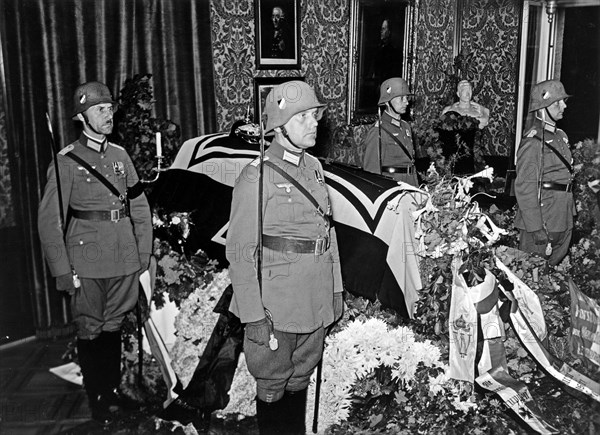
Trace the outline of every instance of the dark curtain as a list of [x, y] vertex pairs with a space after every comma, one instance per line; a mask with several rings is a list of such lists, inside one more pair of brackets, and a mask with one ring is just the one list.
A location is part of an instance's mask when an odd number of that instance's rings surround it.
[[[0, 108], [0, 116], [6, 110], [7, 141], [17, 228], [23, 235], [22, 251], [14, 254], [23, 256], [32, 293], [36, 330], [43, 330], [68, 321], [65, 300], [54, 289], [54, 282], [48, 275], [39, 245], [37, 230], [37, 207], [46, 178], [46, 170], [51, 159], [50, 138], [44, 113], [50, 114], [58, 147], [62, 147], [74, 140], [79, 133], [72, 121], [72, 94], [77, 84], [91, 80], [105, 81], [116, 99], [125, 81], [137, 74], [152, 74], [156, 117], [169, 119], [181, 127], [182, 140], [215, 131], [216, 127], [213, 82], [209, 0], [0, 0], [0, 36], [2, 44], [6, 91], [6, 108]], [[16, 291], [2, 286], [1, 291]]]

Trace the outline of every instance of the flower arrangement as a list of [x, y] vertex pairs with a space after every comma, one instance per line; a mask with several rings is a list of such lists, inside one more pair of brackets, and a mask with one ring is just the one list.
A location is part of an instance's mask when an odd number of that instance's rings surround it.
[[[410, 390], [413, 386], [417, 370], [426, 368], [439, 368], [441, 373], [445, 373], [445, 366], [440, 360], [440, 349], [429, 340], [418, 341], [413, 331], [407, 327], [390, 328], [382, 319], [370, 318], [365, 321], [359, 320], [352, 321], [341, 331], [327, 338], [323, 359], [323, 382], [321, 387], [319, 424], [325, 428], [349, 419], [354, 401], [370, 399], [393, 393], [396, 400], [401, 400], [404, 390]], [[309, 405], [307, 415], [312, 417], [315, 390], [311, 387], [308, 401]], [[433, 393], [443, 390], [445, 384], [438, 379], [432, 385]], [[379, 382], [382, 376], [386, 378], [386, 383]]]
[[573, 151], [574, 167], [574, 194], [576, 205], [577, 215], [574, 228], [574, 243], [570, 253], [570, 265], [573, 276], [579, 277], [580, 289], [589, 296], [596, 299], [600, 299], [600, 268], [598, 264], [600, 256], [600, 144], [589, 139], [575, 144]]
[[180, 310], [175, 319], [176, 340], [170, 352], [173, 362], [172, 366], [184, 386], [188, 384], [198, 363], [198, 358], [202, 355], [220, 314], [213, 311], [224, 290], [230, 283], [228, 270], [224, 269], [212, 275], [212, 281], [205, 283], [196, 289], [184, 300], [180, 304]]
[[205, 286], [213, 280], [213, 275], [218, 269], [216, 261], [210, 260], [202, 250], [198, 250], [192, 254], [186, 252], [186, 240], [189, 235], [192, 224], [188, 213], [182, 212], [176, 212], [166, 213], [160, 210], [153, 210], [153, 222], [155, 237], [153, 254], [157, 260], [157, 269], [153, 299], [158, 309], [164, 305], [164, 298], [167, 297], [179, 307], [197, 288]]
[[156, 165], [156, 133], [160, 131], [164, 166], [168, 167], [176, 155], [180, 141], [180, 129], [178, 125], [168, 120], [152, 117], [153, 102], [152, 74], [138, 74], [126, 80], [120, 92], [119, 103], [119, 110], [115, 113], [117, 129], [117, 142], [127, 150], [136, 166], [140, 179], [152, 179], [155, 175], [152, 170]]

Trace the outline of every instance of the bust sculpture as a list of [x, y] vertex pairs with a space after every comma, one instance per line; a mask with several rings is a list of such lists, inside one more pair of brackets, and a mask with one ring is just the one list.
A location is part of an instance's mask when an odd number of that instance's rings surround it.
[[457, 86], [457, 95], [460, 100], [444, 108], [441, 114], [442, 115], [448, 112], [453, 111], [461, 115], [473, 117], [479, 121], [479, 128], [482, 129], [488, 125], [490, 113], [489, 110], [478, 103], [472, 101], [472, 84], [467, 80], [461, 80]]

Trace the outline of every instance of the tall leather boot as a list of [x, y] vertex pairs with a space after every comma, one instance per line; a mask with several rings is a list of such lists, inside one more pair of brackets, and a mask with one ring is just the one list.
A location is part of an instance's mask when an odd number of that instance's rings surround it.
[[306, 412], [307, 392], [307, 388], [297, 391], [286, 391], [284, 396], [286, 409], [284, 413], [287, 415], [287, 422], [285, 430], [283, 433], [291, 435], [304, 435], [306, 432]]
[[286, 401], [285, 396], [277, 402], [266, 402], [256, 398], [257, 410], [257, 419], [260, 435], [279, 435], [286, 434], [287, 420], [288, 416], [284, 412], [286, 408]]
[[100, 366], [102, 362], [98, 360], [98, 339], [89, 340], [81, 339], [77, 339], [77, 348], [79, 364], [82, 371], [84, 387], [87, 393], [90, 410], [92, 415], [92, 419], [103, 425], [107, 425], [111, 423], [114, 418], [107, 404], [101, 397], [102, 374]]
[[111, 411], [121, 413], [126, 413], [140, 408], [135, 401], [130, 399], [120, 390], [121, 376], [121, 330], [109, 332], [103, 331], [100, 336], [102, 353], [104, 380], [104, 388], [101, 394], [105, 400], [109, 405]]

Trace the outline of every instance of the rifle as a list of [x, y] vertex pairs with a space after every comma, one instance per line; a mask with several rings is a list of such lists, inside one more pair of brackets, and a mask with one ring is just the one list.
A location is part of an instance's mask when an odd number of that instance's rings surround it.
[[[550, 124], [546, 120], [545, 112], [542, 112], [542, 121], [541, 144], [541, 148], [539, 168], [538, 183], [538, 204], [541, 209], [542, 203], [542, 189], [544, 172], [545, 162], [544, 158], [545, 138], [545, 134], [546, 124]], [[543, 228], [548, 236], [548, 241], [545, 250], [545, 254], [549, 257], [552, 253], [553, 248], [549, 236], [545, 222], [543, 222]]]
[[382, 150], [381, 131], [381, 122], [382, 124], [381, 117], [381, 106], [378, 106], [378, 150], [379, 168], [379, 172], [381, 175], [382, 171]]
[[[257, 218], [258, 236], [258, 241], [257, 248], [258, 252], [257, 259], [257, 274], [259, 293], [262, 301], [262, 293], [263, 287], [262, 274], [263, 252], [263, 202], [264, 162], [264, 155], [265, 151], [264, 146], [265, 142], [264, 137], [264, 128], [263, 121], [267, 120], [261, 120], [260, 127], [259, 165], [258, 196], [258, 214]], [[278, 348], [278, 341], [274, 335], [274, 328], [272, 316], [269, 310], [264, 307], [265, 316], [270, 327], [269, 347], [272, 351], [276, 351]]]
[[[60, 176], [57, 158], [58, 150], [55, 143], [51, 121], [47, 111], [46, 116], [47, 124], [50, 135], [51, 141], [52, 157], [55, 171], [55, 175], [59, 207], [59, 224], [63, 234], [63, 240], [65, 240], [66, 236], [65, 220], [63, 204], [62, 192]], [[81, 285], [79, 278], [72, 265], [70, 264], [73, 277], [73, 284], [75, 288], [79, 288]]]

